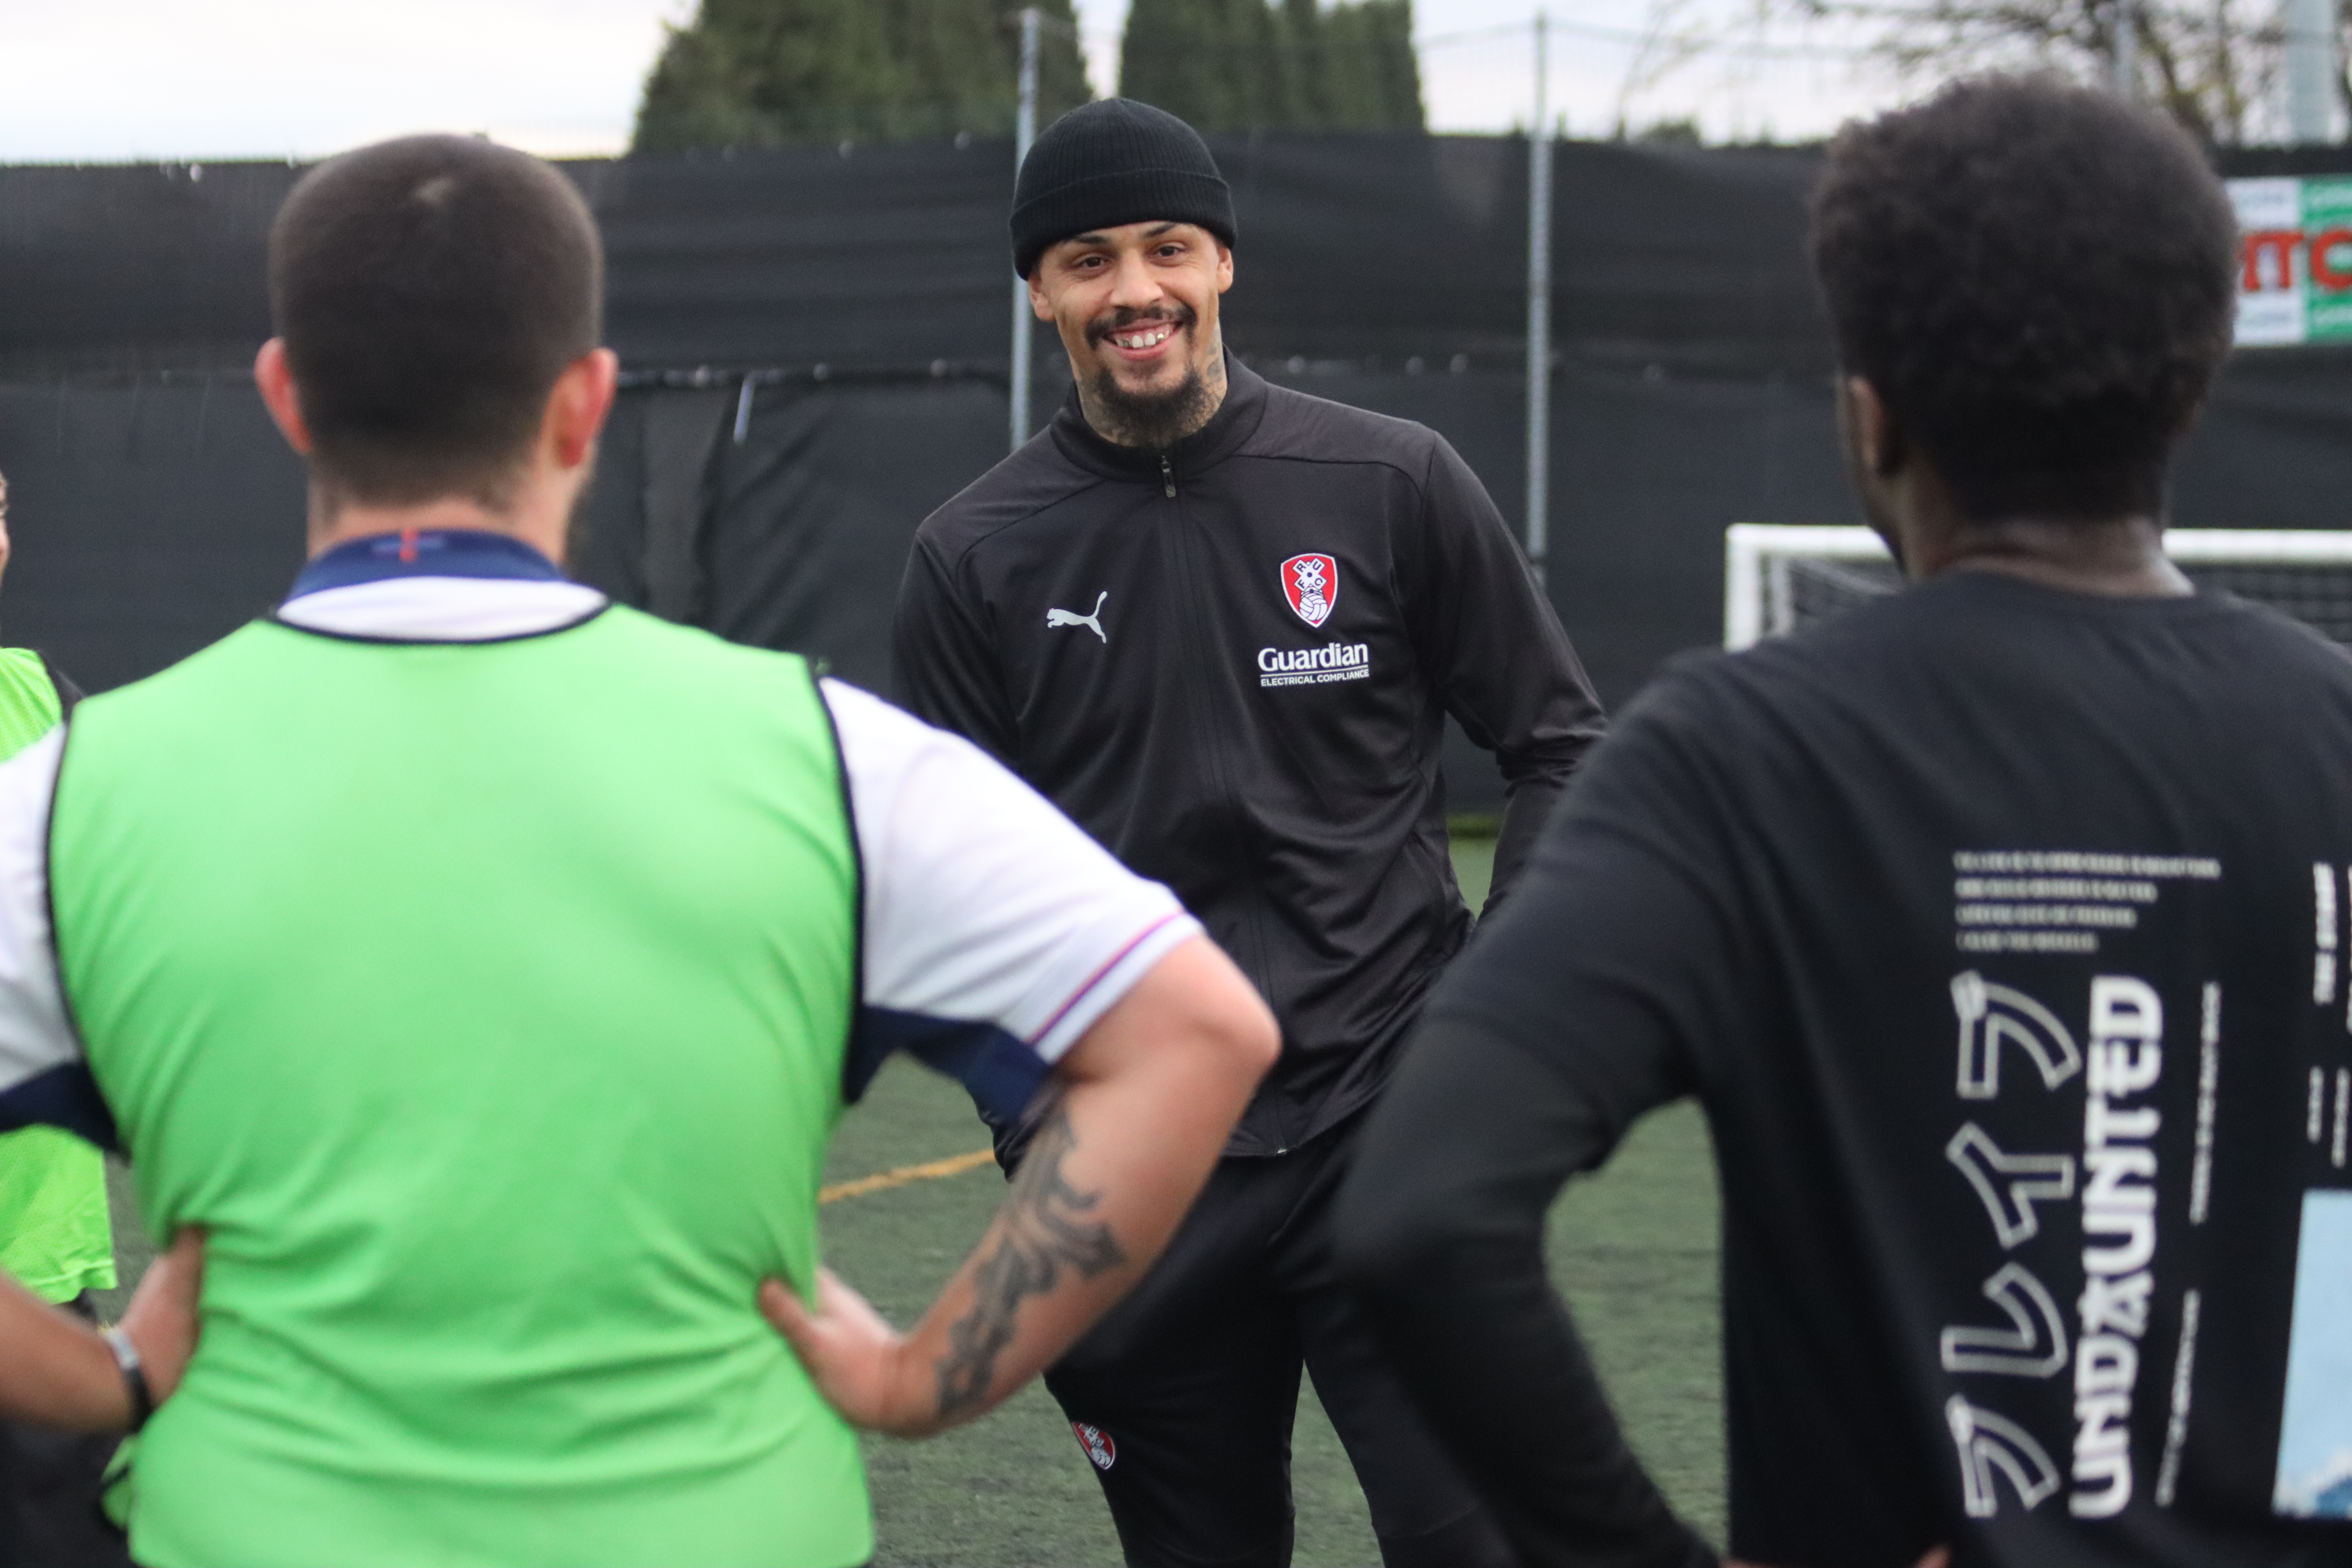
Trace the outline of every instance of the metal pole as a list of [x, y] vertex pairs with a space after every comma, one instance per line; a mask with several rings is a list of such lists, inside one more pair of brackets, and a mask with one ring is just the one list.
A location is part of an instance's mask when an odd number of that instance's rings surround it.
[[[1011, 448], [1017, 451], [1028, 438], [1034, 328], [1026, 280], [1016, 277], [1013, 287], [1009, 432]], [[1031, 5], [1022, 10], [1015, 170], [1016, 177], [1036, 136], [1038, 65], [1041, 11]]]
[[1549, 312], [1551, 285], [1550, 242], [1552, 183], [1551, 135], [1547, 121], [1548, 16], [1539, 9], [1535, 19], [1535, 101], [1530, 140], [1527, 356], [1527, 550], [1538, 583], [1545, 581], [1548, 549]]
[[2289, 139], [2295, 143], [2321, 143], [2332, 141], [2336, 71], [2334, 0], [2285, 0], [2283, 9]]
[[2137, 29], [2138, 0], [2116, 0], [2110, 45], [2111, 89], [2126, 101], [2136, 101], [2138, 95], [2138, 45]]

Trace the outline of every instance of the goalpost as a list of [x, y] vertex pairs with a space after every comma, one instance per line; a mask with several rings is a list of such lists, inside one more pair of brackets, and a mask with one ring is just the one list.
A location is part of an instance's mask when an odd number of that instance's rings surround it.
[[[1726, 531], [1725, 647], [1739, 649], [1901, 587], [1900, 575], [1881, 541], [1867, 527], [1738, 523]], [[2218, 589], [2269, 605], [2306, 623], [2340, 644], [2352, 645], [2352, 531], [2171, 529], [2164, 536], [2167, 552], [2201, 589]]]

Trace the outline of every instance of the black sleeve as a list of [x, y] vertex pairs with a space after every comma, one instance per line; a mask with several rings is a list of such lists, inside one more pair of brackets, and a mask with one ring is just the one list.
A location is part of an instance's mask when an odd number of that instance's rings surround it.
[[1009, 767], [1015, 765], [1018, 731], [1004, 695], [1000, 658], [980, 618], [957, 592], [950, 572], [926, 540], [919, 538], [911, 553], [894, 616], [893, 647], [896, 695], [900, 705], [928, 722], [967, 737]]
[[1674, 1515], [1627, 1448], [1566, 1310], [1547, 1277], [1541, 1246], [1548, 1210], [1570, 1174], [1599, 1165], [1635, 1119], [1697, 1086], [1692, 1033], [1719, 1029], [1734, 1014], [1738, 973], [1718, 899], [1645, 836], [1623, 833], [1585, 805], [1639, 807], [1652, 769], [1612, 766], [1630, 732], [1604, 747], [1594, 773], [1548, 827], [1520, 892], [1475, 938], [1447, 975], [1362, 1137], [1337, 1217], [1340, 1267], [1412, 1395], [1528, 1563], [1665, 1568], [1713, 1563], [1712, 1550]]
[[1416, 631], [1422, 658], [1449, 711], [1474, 742], [1495, 754], [1504, 783], [1507, 803], [1487, 907], [1491, 912], [1517, 879], [1558, 796], [1606, 724], [1601, 703], [1559, 620], [1489, 495], [1450, 445], [1437, 438], [1423, 488], [1426, 605]]

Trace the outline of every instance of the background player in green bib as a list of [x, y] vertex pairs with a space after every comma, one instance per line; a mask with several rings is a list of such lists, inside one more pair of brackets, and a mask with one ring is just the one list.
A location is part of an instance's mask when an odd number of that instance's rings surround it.
[[[97, 698], [0, 772], [0, 1116], [62, 1121], [127, 1145], [151, 1230], [205, 1230], [202, 1342], [179, 1393], [142, 1437], [131, 1551], [145, 1564], [857, 1564], [874, 1545], [851, 1419], [915, 1436], [981, 1414], [1060, 1352], [1142, 1272], [1198, 1188], [1276, 1044], [1263, 1005], [1165, 889], [1134, 877], [978, 751], [808, 668], [613, 605], [556, 568], [617, 378], [600, 337], [601, 256], [585, 206], [547, 164], [469, 138], [416, 138], [362, 150], [314, 170], [289, 198], [271, 235], [272, 339], [255, 371], [265, 403], [311, 470], [310, 561], [277, 612], [152, 679]], [[1044, 1150], [923, 1324], [900, 1337], [816, 1267], [815, 1189], [832, 1125], [892, 1049], [914, 1050], [1000, 1106], [1055, 1095]]]
[[[96, 1321], [89, 1291], [112, 1289], [116, 1280], [104, 1168], [99, 1149], [72, 1132], [40, 1125], [0, 1135], [0, 1268], [45, 1302], [65, 1307], [87, 1321]], [[0, 1421], [0, 1562], [70, 1562], [90, 1568], [126, 1562], [119, 1535], [104, 1528], [91, 1503], [116, 1444], [111, 1436], [59, 1426], [59, 1412], [36, 1409], [32, 1418]], [[80, 695], [67, 679], [32, 648], [0, 648], [0, 761], [13, 755], [57, 725]], [[0, 475], [0, 573], [10, 558], [5, 475]], [[26, 1321], [35, 1333], [46, 1326]]]
[[[84, 1291], [110, 1289], [117, 1284], [101, 1155], [94, 1146], [72, 1134], [51, 1127], [31, 1127], [0, 1136], [0, 1267], [45, 1300], [60, 1304], [76, 1300]], [[0, 647], [0, 761], [15, 754], [58, 723], [76, 691], [34, 649]], [[0, 475], [0, 574], [5, 572], [11, 550], [6, 531], [7, 487]]]

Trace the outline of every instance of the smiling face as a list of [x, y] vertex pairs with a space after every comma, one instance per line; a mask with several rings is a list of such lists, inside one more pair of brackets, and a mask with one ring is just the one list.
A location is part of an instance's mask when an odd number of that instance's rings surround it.
[[1207, 229], [1187, 223], [1147, 221], [1087, 231], [1047, 248], [1027, 283], [1037, 318], [1054, 321], [1067, 353], [1088, 423], [1108, 439], [1129, 446], [1163, 447], [1204, 425], [1224, 395], [1224, 372], [1219, 319], [1219, 298], [1233, 281], [1232, 250]]

